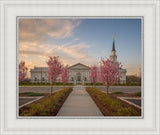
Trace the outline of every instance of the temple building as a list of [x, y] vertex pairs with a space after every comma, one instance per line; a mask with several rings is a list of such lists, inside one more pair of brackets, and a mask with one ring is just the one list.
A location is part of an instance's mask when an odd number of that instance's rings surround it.
[[[90, 67], [81, 63], [76, 63], [78, 64], [75, 64], [69, 67], [69, 83], [73, 83], [74, 85], [79, 84], [85, 85], [83, 84], [87, 83], [90, 83], [89, 77], [90, 71]], [[48, 67], [33, 67], [35, 68], [30, 70], [31, 76], [31, 82], [44, 82], [46, 83], [50, 81], [47, 79], [47, 75]], [[113, 38], [113, 42], [112, 49], [110, 57], [110, 60], [114, 62], [119, 62], [117, 61], [117, 57], [116, 53], [114, 37]], [[120, 82], [121, 83], [126, 83], [126, 69], [119, 68], [119, 72], [121, 73]], [[57, 79], [57, 82], [61, 82], [60, 75]]]

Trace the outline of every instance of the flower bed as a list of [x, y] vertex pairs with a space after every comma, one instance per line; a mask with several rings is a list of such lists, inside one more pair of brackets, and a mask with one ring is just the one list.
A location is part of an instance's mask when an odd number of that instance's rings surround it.
[[118, 99], [111, 94], [105, 95], [107, 94], [95, 88], [87, 87], [86, 89], [87, 91], [95, 102], [101, 111], [104, 115], [105, 116], [141, 116], [141, 109], [136, 108]]
[[63, 104], [67, 98], [70, 93], [71, 93], [72, 89], [71, 87], [67, 87], [69, 88], [65, 88], [55, 93], [51, 96], [47, 96], [44, 98], [35, 103], [33, 103], [20, 109], [19, 111], [19, 115], [22, 116], [56, 116], [56, 115]]

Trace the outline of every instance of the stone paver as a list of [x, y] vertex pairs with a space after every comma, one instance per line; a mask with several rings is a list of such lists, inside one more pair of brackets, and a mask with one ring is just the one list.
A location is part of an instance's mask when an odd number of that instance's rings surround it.
[[103, 115], [90, 96], [86, 91], [84, 87], [82, 86], [74, 86], [73, 90], [59, 111], [57, 115], [58, 116], [103, 116]]

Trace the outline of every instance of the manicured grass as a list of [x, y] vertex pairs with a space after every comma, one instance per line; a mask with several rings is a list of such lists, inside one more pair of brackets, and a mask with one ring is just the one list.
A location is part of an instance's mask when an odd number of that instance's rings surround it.
[[70, 87], [66, 88], [65, 88], [57, 92], [50, 96], [48, 96], [44, 98], [36, 103], [33, 103], [29, 105], [28, 106], [21, 109], [19, 111], [20, 116], [55, 116], [58, 112], [61, 107], [68, 96], [72, 90], [72, 88]]
[[115, 94], [124, 94], [124, 93], [119, 91], [117, 92], [112, 92]]
[[25, 95], [28, 96], [43, 96], [44, 94], [45, 93], [40, 93], [28, 92], [23, 92], [25, 93], [20, 93]]
[[128, 104], [123, 102], [116, 98], [111, 95], [113, 94], [110, 94], [106, 95], [106, 93], [102, 92], [99, 90], [95, 88], [87, 87], [86, 89], [89, 94], [90, 94], [92, 98], [100, 109], [101, 111], [104, 115], [105, 116], [140, 116], [141, 114], [141, 110], [137, 110], [133, 107]]
[[136, 94], [135, 92], [135, 95], [141, 97], [141, 92], [137, 92]]

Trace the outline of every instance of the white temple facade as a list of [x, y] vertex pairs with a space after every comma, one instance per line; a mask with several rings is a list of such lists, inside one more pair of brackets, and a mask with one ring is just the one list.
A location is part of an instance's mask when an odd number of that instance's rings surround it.
[[[74, 85], [82, 83], [80, 84], [84, 85], [86, 83], [90, 83], [89, 77], [90, 71], [90, 67], [87, 66], [83, 64], [79, 63], [76, 64], [69, 67], [69, 83], [73, 83]], [[45, 81], [45, 83], [50, 82], [47, 78], [47, 75], [48, 67], [33, 67], [35, 68], [30, 70], [31, 74], [31, 82], [40, 82], [44, 83]], [[61, 82], [61, 80], [60, 76], [58, 77], [56, 82]]]
[[[90, 67], [80, 63], [78, 63], [69, 67], [69, 83], [73, 83], [74, 85], [79, 84], [85, 85], [83, 84], [87, 83], [90, 83], [89, 77], [90, 71]], [[44, 83], [44, 82], [46, 83], [50, 81], [47, 79], [47, 75], [48, 67], [33, 67], [35, 68], [30, 70], [31, 76], [31, 82], [40, 82]], [[110, 58], [113, 62], [117, 62], [117, 57], [115, 47], [115, 42], [113, 38], [113, 44], [111, 53]], [[126, 69], [119, 68], [119, 72], [121, 73], [120, 82], [121, 83], [126, 83]], [[60, 75], [57, 79], [57, 82], [61, 82]]]

